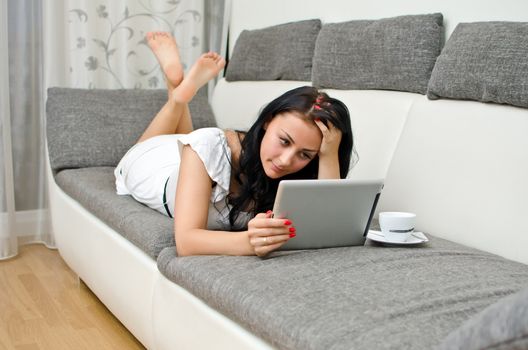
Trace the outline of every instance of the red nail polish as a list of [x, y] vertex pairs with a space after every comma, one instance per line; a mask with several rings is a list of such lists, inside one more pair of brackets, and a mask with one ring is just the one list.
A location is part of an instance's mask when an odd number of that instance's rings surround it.
[[290, 227], [289, 230], [289, 232], [293, 232], [292, 233], [296, 232], [296, 231], [295, 227]]
[[272, 213], [272, 210], [269, 210], [265, 213], [268, 214]]
[[322, 120], [318, 117], [314, 119], [316, 120], [315, 121], [319, 122], [320, 121]]
[[284, 221], [284, 225], [290, 225], [293, 223], [291, 221], [287, 219], [287, 220]]
[[294, 233], [290, 233], [289, 236], [291, 238], [295, 237], [297, 235]]

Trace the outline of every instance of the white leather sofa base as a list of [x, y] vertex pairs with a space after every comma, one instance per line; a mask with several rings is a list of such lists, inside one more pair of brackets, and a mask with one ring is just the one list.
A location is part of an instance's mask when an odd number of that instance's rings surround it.
[[[359, 156], [359, 160], [349, 174], [349, 178], [363, 179], [384, 178], [410, 108], [414, 101], [423, 97], [422, 95], [408, 92], [373, 90], [347, 90], [321, 89], [332, 97], [339, 99], [346, 104], [349, 109], [353, 131], [355, 146]], [[212, 99], [212, 107], [219, 127], [241, 130], [249, 129], [263, 107], [272, 100], [288, 90], [301, 86], [311, 85], [311, 82], [285, 81], [243, 81], [231, 82], [221, 79], [216, 86]]]
[[48, 164], [48, 185], [54, 233], [57, 247], [62, 257], [66, 262], [107, 307], [147, 349], [271, 349], [268, 345], [185, 290], [167, 279], [159, 272], [156, 262], [144, 252], [92, 214], [61, 190], [54, 181]]

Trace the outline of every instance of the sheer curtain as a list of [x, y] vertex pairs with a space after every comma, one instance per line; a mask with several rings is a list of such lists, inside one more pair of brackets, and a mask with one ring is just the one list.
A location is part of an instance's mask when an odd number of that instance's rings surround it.
[[42, 77], [42, 37], [42, 8], [40, 2], [28, 0], [10, 1], [2, 0], [1, 56], [2, 68], [2, 151], [0, 160], [2, 177], [0, 202], [2, 203], [0, 258], [7, 258], [18, 254], [18, 244], [40, 242], [50, 246], [54, 244], [50, 228], [49, 214], [46, 208], [44, 153]]
[[2, 142], [0, 142], [0, 258], [7, 258], [17, 253], [17, 243], [15, 238], [9, 232], [13, 232], [14, 212], [15, 212], [14, 203], [13, 172], [12, 166], [10, 124], [9, 77], [8, 75], [9, 69], [8, 55], [7, 0], [0, 0], [0, 105], [0, 135]]
[[230, 0], [102, 0], [95, 2], [88, 0], [0, 0], [0, 103], [0, 260], [16, 255], [20, 244], [40, 242], [52, 247], [54, 243], [47, 202], [45, 143], [45, 104], [47, 87], [56, 86], [78, 88], [165, 88], [161, 70], [144, 39], [145, 33], [152, 30], [170, 31], [176, 37], [185, 70], [204, 51], [213, 50], [225, 53], [226, 22], [225, 17], [229, 10]]

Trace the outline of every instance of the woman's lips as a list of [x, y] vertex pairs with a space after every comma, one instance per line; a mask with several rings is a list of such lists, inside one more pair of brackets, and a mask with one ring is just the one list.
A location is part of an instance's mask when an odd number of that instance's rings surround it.
[[272, 170], [276, 173], [281, 173], [285, 170], [283, 168], [279, 167], [272, 162], [271, 161], [272, 166]]

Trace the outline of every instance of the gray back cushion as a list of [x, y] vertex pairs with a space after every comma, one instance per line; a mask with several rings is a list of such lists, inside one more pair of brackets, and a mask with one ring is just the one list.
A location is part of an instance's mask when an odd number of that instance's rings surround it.
[[402, 16], [377, 20], [358, 20], [340, 23], [325, 24], [321, 30], [316, 43], [313, 62], [313, 86], [341, 89], [382, 89], [415, 92], [425, 94], [432, 69], [443, 45], [444, 31], [442, 13]]
[[[55, 171], [67, 168], [74, 168], [96, 166], [115, 166], [130, 147], [134, 144], [157, 113], [167, 100], [167, 90], [150, 90], [126, 89], [116, 90], [94, 89], [49, 88], [46, 108], [47, 116], [47, 138], [51, 167]], [[205, 96], [203, 89], [193, 100], [190, 105], [194, 128], [215, 126], [214, 116]]]
[[502, 299], [488, 307], [470, 319], [448, 336], [437, 350], [506, 350], [519, 350], [528, 349], [528, 288], [525, 289], [515, 294]]
[[455, 29], [438, 59], [432, 73], [428, 88], [427, 94], [430, 99], [437, 99], [442, 97], [456, 99], [463, 99], [510, 104], [515, 106], [528, 107], [528, 22], [477, 22], [475, 23], [460, 23]]
[[240, 35], [235, 45], [233, 53], [228, 64], [225, 77], [227, 81], [247, 80], [251, 81], [272, 80], [292, 80], [311, 81], [312, 61], [316, 39], [321, 27], [320, 19], [314, 19], [283, 24], [256, 30], [244, 30]]

